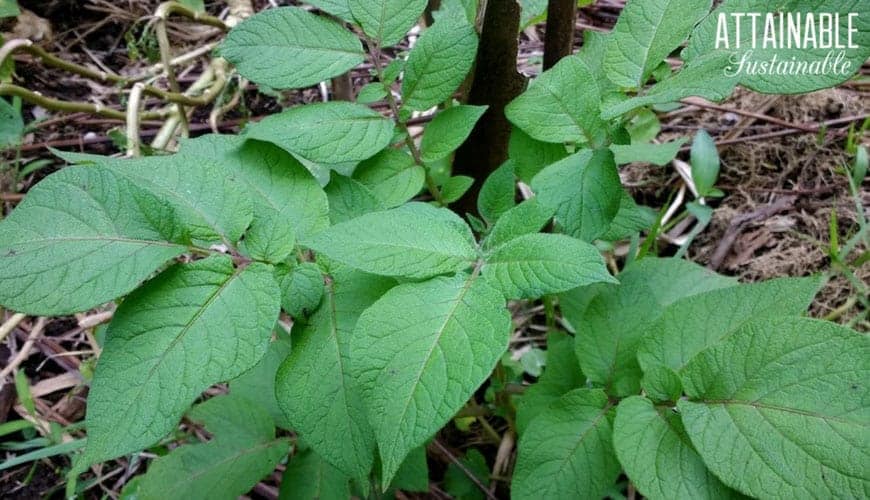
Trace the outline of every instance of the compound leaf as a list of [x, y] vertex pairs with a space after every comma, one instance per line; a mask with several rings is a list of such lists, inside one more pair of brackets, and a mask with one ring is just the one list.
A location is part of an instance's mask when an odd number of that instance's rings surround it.
[[281, 7], [260, 12], [245, 20], [232, 29], [220, 47], [220, 54], [236, 66], [240, 74], [251, 81], [278, 89], [286, 89], [307, 87], [341, 74], [361, 63], [365, 57], [360, 41], [352, 33], [333, 21], [296, 7]]
[[519, 441], [518, 456], [512, 483], [512, 498], [519, 500], [546, 498], [601, 498], [619, 475], [620, 467], [613, 449], [610, 416], [612, 406], [603, 390], [583, 388], [568, 392], [533, 419]]
[[116, 457], [151, 445], [172, 430], [193, 400], [212, 384], [234, 378], [257, 364], [266, 352], [279, 309], [279, 291], [268, 265], [253, 263], [242, 269], [235, 269], [229, 256], [214, 256], [193, 263], [173, 266], [129, 296], [117, 309], [107, 332], [107, 339], [89, 392], [87, 417], [88, 443], [82, 462], [88, 464]]
[[692, 31], [696, 23], [708, 13], [713, 3], [709, 0], [661, 0], [655, 1], [633, 0], [627, 3], [607, 41], [607, 47], [603, 65], [609, 79], [621, 87], [640, 88], [653, 71], [671, 52], [682, 44]]
[[756, 498], [782, 497], [861, 498], [870, 494], [870, 472], [866, 466], [870, 452], [870, 435], [867, 431], [870, 409], [866, 403], [870, 394], [867, 383], [870, 378], [870, 338], [833, 323], [804, 318], [776, 318], [750, 323], [719, 344], [704, 351], [692, 360], [683, 371], [683, 384], [689, 400], [680, 401], [678, 405], [686, 431], [708, 468], [726, 484]]
[[348, 0], [348, 6], [354, 17], [366, 34], [377, 42], [379, 46], [384, 47], [394, 45], [402, 39], [411, 27], [415, 25], [427, 4], [427, 0]]
[[378, 113], [362, 105], [346, 102], [327, 102], [294, 107], [277, 114], [271, 115], [245, 129], [247, 137], [273, 143], [289, 152], [316, 163], [332, 164], [361, 161], [371, 157], [388, 145], [393, 135], [393, 124]]
[[367, 476], [372, 466], [375, 443], [356, 380], [351, 373], [349, 346], [354, 327], [360, 314], [394, 284], [390, 279], [366, 274], [349, 268], [342, 268], [332, 273], [323, 298], [324, 303], [293, 337], [293, 349], [278, 371], [276, 389], [279, 404], [290, 424], [319, 455], [347, 476], [357, 478]]
[[312, 243], [311, 248], [333, 259], [366, 272], [388, 276], [403, 276], [413, 278], [424, 278], [457, 271], [470, 266], [477, 257], [473, 235], [467, 225], [453, 212], [422, 203], [410, 203], [394, 209], [366, 214], [352, 220], [335, 225], [318, 236]]
[[590, 244], [565, 235], [534, 233], [523, 235], [511, 240], [498, 247], [490, 253], [482, 270], [483, 276], [495, 286], [509, 299], [538, 298], [548, 294], [564, 292], [579, 286], [600, 282], [617, 282], [606, 269], [603, 257], [597, 249]]
[[409, 55], [405, 67], [404, 79], [402, 85], [403, 107], [411, 110], [424, 111], [449, 99], [466, 77], [474, 62], [477, 52], [478, 40], [476, 32], [472, 26], [464, 22], [455, 22], [450, 19], [443, 19], [425, 31], [419, 39]]
[[652, 401], [641, 396], [632, 396], [620, 402], [614, 423], [613, 436], [615, 450], [620, 462], [633, 483], [644, 496], [653, 499], [689, 498], [714, 500], [741, 497], [717, 479], [706, 467], [701, 458], [691, 445], [678, 415], [670, 408], [655, 406]]
[[15, 310], [32, 314], [59, 315], [86, 310], [130, 292], [164, 263], [186, 251], [185, 245], [166, 241], [179, 232], [173, 208], [138, 187], [122, 176], [106, 168], [94, 167], [68, 167], [50, 176], [31, 189], [26, 198], [0, 225], [0, 304]]
[[289, 443], [287, 439], [276, 439], [274, 426], [269, 414], [262, 408], [241, 397], [231, 395], [215, 397], [193, 408], [188, 414], [190, 421], [203, 423], [208, 431], [215, 437], [207, 443], [181, 446], [151, 463], [146, 474], [142, 477], [136, 494], [136, 498], [157, 500], [170, 497], [180, 497], [194, 499], [206, 499], [222, 497], [236, 497], [248, 492], [262, 477], [270, 473], [281, 459], [287, 454]]
[[487, 378], [508, 345], [511, 321], [502, 296], [483, 279], [461, 273], [451, 277], [438, 277], [425, 282], [403, 284], [393, 288], [362, 314], [356, 326], [351, 342], [352, 370], [358, 381], [377, 440], [383, 469], [383, 481], [388, 484], [409, 452], [420, 445], [452, 418], [474, 392]]

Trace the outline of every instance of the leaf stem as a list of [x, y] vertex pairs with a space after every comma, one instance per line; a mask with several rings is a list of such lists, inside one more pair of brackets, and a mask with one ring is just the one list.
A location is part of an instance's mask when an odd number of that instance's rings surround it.
[[375, 71], [386, 92], [387, 101], [394, 116], [394, 120], [396, 124], [405, 137], [405, 142], [416, 164], [424, 169], [425, 173], [425, 181], [428, 190], [435, 200], [441, 206], [445, 206], [442, 195], [430, 172], [429, 168], [425, 164], [422, 159], [421, 154], [409, 132], [406, 122], [400, 118], [400, 110], [395, 98], [392, 93], [391, 85], [385, 80], [383, 70], [381, 49], [378, 43], [366, 37], [366, 41]]

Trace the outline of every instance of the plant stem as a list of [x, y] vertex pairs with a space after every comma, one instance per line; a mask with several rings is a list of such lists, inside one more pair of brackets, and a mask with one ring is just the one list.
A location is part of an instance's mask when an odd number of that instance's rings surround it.
[[[0, 84], [0, 95], [9, 96], [16, 96], [30, 103], [52, 111], [69, 112], [83, 112], [120, 120], [126, 120], [126, 113], [97, 104], [75, 101], [65, 101], [48, 97], [13, 84]], [[168, 111], [154, 111], [140, 114], [143, 120], [156, 119], [163, 119], [169, 114]]]
[[376, 73], [386, 92], [387, 101], [392, 112], [397, 126], [403, 134], [405, 138], [405, 142], [414, 160], [415, 164], [423, 168], [425, 172], [425, 180], [428, 190], [438, 204], [445, 207], [442, 195], [429, 170], [423, 161], [419, 150], [409, 132], [406, 122], [401, 119], [398, 105], [395, 98], [392, 93], [391, 85], [384, 78], [380, 45], [373, 41], [367, 38], [367, 43]]

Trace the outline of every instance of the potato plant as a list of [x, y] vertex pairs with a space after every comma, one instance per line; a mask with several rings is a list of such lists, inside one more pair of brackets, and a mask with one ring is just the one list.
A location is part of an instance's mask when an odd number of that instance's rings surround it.
[[[822, 280], [790, 277], [746, 286], [681, 259], [655, 257], [638, 250], [638, 233], [656, 222], [622, 188], [617, 165], [639, 160], [663, 164], [673, 159], [685, 141], [661, 144], [631, 142], [628, 126], [642, 109], [692, 96], [722, 100], [738, 85], [763, 92], [800, 93], [837, 85], [851, 75], [773, 78], [727, 72], [732, 52], [715, 48], [718, 14], [763, 9], [769, 2], [728, 0], [712, 12], [710, 0], [632, 0], [610, 34], [586, 33], [583, 48], [537, 77], [505, 111], [514, 126], [509, 160], [482, 183], [477, 216], [462, 217], [446, 207], [478, 179], [434, 176], [432, 167], [460, 147], [486, 109], [453, 102], [453, 95], [473, 66], [478, 37], [465, 8], [443, 8], [406, 56], [385, 65], [381, 52], [401, 40], [422, 14], [426, 0], [310, 1], [331, 17], [294, 7], [268, 9], [235, 26], [218, 50], [245, 79], [279, 90], [311, 86], [370, 60], [377, 80], [360, 91], [360, 101], [386, 100], [393, 110], [389, 119], [358, 101], [298, 105], [250, 125], [240, 135], [211, 135], [183, 141], [177, 154], [127, 159], [59, 152], [71, 165], [39, 182], [0, 227], [0, 305], [31, 315], [65, 315], [117, 301], [87, 399], [87, 445], [75, 463], [70, 482], [93, 464], [140, 452], [173, 437], [181, 418], [202, 425], [213, 436], [208, 442], [183, 444], [156, 459], [126, 489], [138, 498], [233, 498], [244, 493], [290, 455], [281, 486], [281, 498], [375, 497], [392, 488], [428, 488], [424, 446], [486, 384], [500, 392], [504, 384], [491, 376], [506, 351], [513, 328], [507, 301], [545, 299], [548, 306], [557, 301], [571, 332], [549, 332], [546, 370], [522, 395], [493, 399], [519, 437], [510, 490], [513, 498], [600, 498], [609, 494], [622, 473], [649, 498], [805, 497], [854, 498], [869, 496], [870, 345], [866, 336], [834, 324], [803, 317]], [[617, 274], [606, 266], [599, 247], [626, 239], [634, 241], [628, 264]], [[855, 70], [869, 56], [870, 16], [861, 16], [856, 36], [863, 49], [846, 51]], [[418, 142], [407, 131], [412, 113], [441, 107]], [[820, 2], [789, 0], [778, 9], [811, 13]], [[229, 393], [198, 402], [204, 390], [228, 381]], [[830, 1], [823, 8], [846, 15], [856, 2]], [[683, 45], [681, 70], [672, 71], [665, 59]], [[530, 186], [534, 196], [517, 203], [517, 179]], [[696, 179], [706, 194], [714, 192], [715, 173]], [[293, 318], [291, 335], [276, 326], [282, 311]]]

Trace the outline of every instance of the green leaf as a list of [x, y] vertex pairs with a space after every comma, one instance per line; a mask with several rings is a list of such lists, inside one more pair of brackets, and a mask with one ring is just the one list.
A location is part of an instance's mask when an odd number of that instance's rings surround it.
[[471, 176], [451, 176], [441, 187], [442, 202], [447, 203], [452, 203], [462, 198], [471, 187], [475, 181]]
[[421, 154], [423, 162], [431, 162], [446, 157], [452, 153], [467, 139], [475, 125], [489, 106], [456, 105], [446, 109], [438, 113], [432, 121], [426, 126], [424, 135], [421, 144]]
[[[689, 63], [703, 57], [719, 54], [727, 55], [728, 62], [720, 66], [720, 70], [736, 76], [738, 84], [762, 93], [785, 94], [805, 93], [834, 86], [847, 80], [859, 69], [870, 55], [870, 19], [854, 0], [831, 0], [821, 3], [811, 0], [787, 0], [777, 3], [775, 10], [769, 3], [762, 0], [729, 0], [704, 19], [693, 32], [687, 48], [682, 52], [682, 57]], [[778, 66], [786, 62], [796, 61], [809, 65], [821, 65], [827, 56], [829, 63], [842, 52], [841, 63], [850, 65], [844, 70], [819, 70], [773, 71], [751, 70], [740, 63], [744, 58], [756, 64], [769, 63], [775, 55]], [[819, 34], [821, 13], [836, 16], [833, 21], [834, 42], [846, 45], [848, 28], [854, 29], [851, 39], [856, 48], [835, 49], [824, 41], [825, 35]], [[787, 18], [784, 26], [780, 22], [779, 13], [800, 18], [797, 22], [800, 41], [793, 43]], [[748, 17], [743, 17], [739, 29], [732, 15], [739, 13], [761, 13], [754, 25]], [[764, 42], [768, 15], [772, 16], [771, 27], [773, 43]], [[814, 14], [809, 32], [813, 39], [806, 38], [805, 22], [810, 13]], [[780, 29], [785, 31], [785, 46], [779, 45]], [[727, 32], [727, 43], [719, 38]], [[724, 24], [720, 24], [720, 16], [724, 17]], [[753, 46], [753, 36], [757, 41]]]
[[89, 464], [120, 456], [149, 446], [175, 428], [181, 416], [195, 398], [212, 384], [232, 379], [256, 365], [266, 352], [271, 332], [279, 313], [279, 291], [270, 266], [254, 263], [242, 269], [234, 269], [229, 256], [215, 256], [188, 264], [173, 266], [129, 296], [117, 309], [107, 332], [107, 339], [89, 392], [87, 417], [88, 443], [82, 462]]
[[[21, 137], [24, 131], [24, 122], [20, 112], [16, 107], [9, 103], [4, 99], [0, 98], [0, 149], [18, 145], [21, 141]], [[0, 10], [0, 18], [4, 17]]]
[[477, 201], [478, 211], [482, 217], [490, 223], [494, 223], [505, 213], [516, 205], [516, 181], [514, 173], [514, 163], [509, 159], [486, 178], [482, 186]]
[[605, 125], [599, 117], [600, 113], [601, 97], [595, 77], [583, 60], [576, 56], [568, 56], [534, 80], [526, 91], [510, 103], [505, 109], [505, 114], [510, 121], [533, 138], [545, 142], [559, 143], [570, 142], [574, 143], [589, 142], [595, 145], [603, 141], [606, 133]]
[[870, 472], [866, 466], [870, 440], [866, 425], [870, 418], [867, 384], [870, 374], [870, 338], [835, 324], [802, 318], [777, 318], [748, 324], [723, 342], [705, 351], [692, 360], [683, 372], [683, 383], [690, 400], [680, 402], [678, 406], [689, 437], [710, 470], [727, 484], [746, 494], [761, 498], [779, 497], [850, 498], [866, 497], [870, 488]]
[[230, 393], [234, 396], [239, 396], [260, 406], [270, 414], [276, 426], [283, 427], [286, 419], [278, 404], [275, 393], [275, 384], [276, 374], [280, 365], [290, 353], [291, 347], [290, 337], [277, 329], [275, 333], [275, 339], [271, 341], [264, 357], [252, 368], [230, 382]]
[[446, 19], [436, 23], [425, 31], [409, 54], [405, 67], [404, 79], [402, 84], [403, 108], [419, 111], [424, 111], [449, 99], [466, 77], [474, 62], [477, 53], [478, 39], [474, 27], [466, 23]]
[[654, 406], [651, 401], [641, 396], [632, 396], [620, 402], [614, 423], [613, 438], [617, 456], [632, 482], [645, 497], [653, 499], [664, 499], [684, 498], [713, 500], [735, 498], [740, 496], [725, 486], [707, 469], [699, 455], [690, 444], [679, 415], [670, 408]]
[[443, 0], [440, 4], [440, 8], [433, 13], [433, 17], [437, 21], [441, 19], [449, 17], [463, 20], [469, 24], [473, 25], [477, 17], [479, 5], [479, 0]]
[[387, 92], [382, 82], [375, 82], [366, 84], [358, 91], [356, 102], [362, 104], [371, 104], [385, 99], [387, 95]]
[[413, 450], [409, 453], [397, 472], [390, 486], [390, 488], [411, 492], [416, 492], [429, 493], [429, 480], [428, 467], [426, 455], [426, 446], [424, 445]]
[[659, 365], [655, 365], [645, 371], [641, 384], [644, 391], [649, 398], [657, 402], [673, 402], [678, 400], [682, 394], [682, 385], [679, 377], [672, 369]]
[[0, 304], [14, 310], [36, 315], [60, 315], [86, 310], [129, 293], [164, 263], [186, 251], [185, 245], [170, 242], [179, 231], [174, 209], [114, 172], [100, 167], [68, 167], [50, 176], [31, 189], [25, 199], [0, 225]]
[[655, 222], [657, 218], [656, 213], [648, 208], [637, 205], [632, 197], [627, 192], [623, 191], [620, 201], [619, 209], [608, 230], [599, 238], [604, 241], [618, 241], [628, 238], [642, 230], [650, 228]]
[[254, 223], [262, 225], [276, 220], [292, 228], [300, 243], [305, 244], [313, 236], [329, 226], [327, 197], [315, 178], [301, 163], [279, 147], [260, 141], [245, 141], [243, 137], [224, 135], [207, 135], [196, 139], [183, 141], [179, 155], [185, 158], [202, 158], [217, 160], [229, 171], [230, 175], [246, 185], [254, 208]]
[[585, 380], [574, 352], [574, 339], [565, 333], [558, 331], [550, 331], [547, 336], [547, 363], [541, 376], [536, 383], [528, 387], [523, 393], [516, 405], [517, 409], [516, 420], [517, 430], [520, 436], [524, 434], [530, 422], [550, 405], [566, 393], [584, 385]]
[[535, 197], [523, 202], [504, 213], [495, 224], [485, 242], [485, 248], [494, 248], [523, 235], [540, 231], [550, 220], [555, 210], [542, 204]]
[[375, 444], [374, 435], [368, 421], [357, 381], [351, 371], [350, 342], [358, 316], [394, 284], [391, 280], [345, 268], [334, 271], [329, 278], [322, 305], [301, 330], [293, 334], [293, 350], [277, 373], [276, 392], [279, 402], [290, 424], [318, 454], [348, 476], [358, 478], [367, 476], [372, 466]]
[[618, 20], [609, 39], [603, 65], [609, 79], [619, 86], [629, 88], [640, 88], [650, 75], [669, 54], [683, 43], [692, 31], [697, 22], [709, 12], [712, 4], [711, 0], [659, 0], [655, 1], [633, 0], [627, 3]]
[[414, 159], [407, 153], [393, 149], [386, 149], [373, 157], [361, 163], [354, 172], [353, 177], [368, 188], [379, 199], [386, 208], [391, 208], [401, 205], [420, 193], [425, 183], [425, 171], [423, 167], [415, 164]]
[[720, 165], [720, 161], [715, 142], [705, 130], [702, 129], [697, 132], [692, 144], [690, 158], [692, 179], [698, 192], [702, 196], [707, 195], [715, 185], [717, 179], [719, 174]]
[[252, 222], [240, 244], [240, 250], [253, 259], [273, 263], [279, 263], [285, 260], [294, 250], [296, 243], [296, 237], [292, 225], [281, 219], [274, 213], [269, 213], [264, 216], [257, 216]]
[[353, 21], [353, 16], [350, 10], [347, 0], [305, 0], [305, 3], [309, 4], [327, 13], [346, 21], [351, 22]]
[[136, 494], [137, 498], [156, 500], [171, 497], [180, 497], [192, 499], [207, 499], [219, 497], [235, 497], [245, 494], [262, 478], [271, 472], [277, 464], [287, 453], [289, 446], [287, 439], [276, 439], [273, 421], [265, 410], [243, 398], [230, 395], [214, 397], [192, 409], [189, 413], [190, 420], [204, 423], [206, 428], [214, 437], [207, 443], [181, 446], [151, 463], [146, 474], [141, 479]]
[[[685, 260], [645, 258], [626, 268], [618, 277], [620, 285], [597, 285], [579, 288], [565, 295], [561, 301], [563, 313], [576, 332], [575, 352], [585, 375], [594, 383], [604, 386], [611, 395], [625, 396], [639, 393], [642, 373], [635, 354], [642, 337], [644, 325], [655, 321], [664, 311], [667, 306], [682, 298], [714, 289], [733, 286], [736, 282]], [[583, 306], [571, 307], [571, 303]]]
[[[456, 464], [451, 462], [448, 467], [444, 477], [444, 490], [457, 500], [483, 500], [484, 497], [478, 486], [471, 480], [466, 472], [459, 468]], [[485, 458], [477, 449], [472, 447], [460, 461], [474, 476], [480, 483], [485, 485], [489, 483], [490, 479], [490, 471]]]
[[360, 161], [370, 158], [389, 144], [393, 134], [393, 123], [374, 111], [361, 105], [345, 102], [328, 102], [311, 104], [295, 107], [267, 117], [245, 129], [247, 137], [274, 143], [287, 151], [311, 161], [329, 164]]
[[518, 500], [548, 498], [601, 498], [619, 475], [620, 467], [613, 449], [609, 414], [612, 407], [603, 391], [596, 389], [576, 389], [564, 395], [533, 420], [519, 441], [517, 462], [514, 470], [511, 497]]
[[351, 220], [368, 213], [376, 212], [385, 208], [381, 200], [365, 185], [351, 178], [335, 174], [331, 179], [325, 190], [329, 201], [330, 211], [329, 216], [331, 223], [337, 224]]
[[566, 233], [576, 238], [591, 242], [606, 232], [618, 211], [622, 195], [622, 188], [613, 155], [607, 148], [594, 151], [586, 150], [559, 161], [541, 171], [533, 180], [531, 185], [541, 203], [555, 210], [555, 219]]
[[333, 21], [296, 7], [283, 7], [262, 11], [243, 21], [231, 30], [219, 49], [221, 55], [234, 64], [242, 76], [256, 83], [279, 89], [300, 88], [310, 86], [346, 72], [363, 61], [365, 57], [360, 41], [349, 31]]
[[204, 0], [179, 0], [180, 4], [191, 9], [192, 10], [200, 12], [205, 12]]
[[375, 40], [381, 48], [394, 45], [402, 39], [411, 27], [415, 25], [427, 4], [426, 0], [348, 0], [349, 8], [356, 20], [368, 36]]
[[515, 172], [518, 178], [529, 185], [534, 176], [547, 166], [564, 158], [569, 155], [564, 145], [539, 141], [534, 139], [517, 127], [513, 127], [510, 136], [508, 152], [510, 160], [515, 164]]
[[276, 267], [276, 278], [282, 291], [281, 300], [283, 309], [294, 318], [308, 315], [314, 312], [320, 303], [324, 293], [324, 278], [319, 267], [314, 263], [304, 262], [292, 267], [282, 265]]
[[402, 276], [421, 279], [461, 270], [471, 265], [477, 257], [473, 235], [468, 227], [459, 217], [449, 210], [436, 208], [423, 203], [410, 203], [394, 209], [367, 214], [352, 220], [335, 225], [318, 236], [312, 244], [311, 248], [333, 259], [366, 272], [388, 276]]
[[534, 233], [517, 237], [496, 248], [487, 258], [482, 270], [483, 276], [509, 299], [538, 298], [548, 294], [564, 292], [580, 286], [601, 282], [617, 282], [607, 271], [603, 258], [597, 249], [590, 244], [565, 235]]
[[614, 144], [609, 147], [614, 154], [616, 164], [620, 165], [637, 162], [650, 163], [660, 166], [664, 166], [671, 162], [676, 157], [683, 145], [687, 142], [688, 138], [683, 137], [675, 141], [660, 144], [644, 143], [634, 143], [630, 145], [618, 145]]
[[601, 115], [603, 119], [608, 120], [625, 114], [640, 107], [673, 102], [692, 96], [699, 96], [714, 101], [718, 101], [730, 96], [737, 83], [736, 78], [726, 76], [723, 69], [728, 63], [729, 55], [722, 53], [714, 53], [697, 58], [689, 62], [674, 76], [652, 86], [643, 94], [625, 101], [620, 101], [604, 107]]
[[20, 10], [17, 3], [17, 0], [0, 0], [0, 18], [7, 17], [14, 17], [20, 15]]
[[699, 352], [721, 341], [750, 320], [778, 316], [796, 316], [805, 312], [820, 286], [818, 278], [782, 278], [768, 281], [715, 290], [682, 299], [670, 305], [656, 321], [651, 321], [640, 333], [644, 336], [637, 353], [640, 366], [645, 370], [656, 364], [666, 366], [678, 372]]
[[351, 340], [351, 368], [358, 382], [376, 436], [383, 469], [382, 480], [388, 484], [407, 454], [420, 445], [454, 416], [489, 375], [508, 345], [511, 321], [500, 293], [480, 278], [461, 273], [451, 277], [440, 277], [420, 283], [406, 283], [393, 288], [361, 315]]
[[282, 478], [279, 494], [279, 500], [346, 500], [351, 498], [349, 482], [350, 478], [324, 460], [311, 450], [305, 450], [294, 455], [289, 462]]

